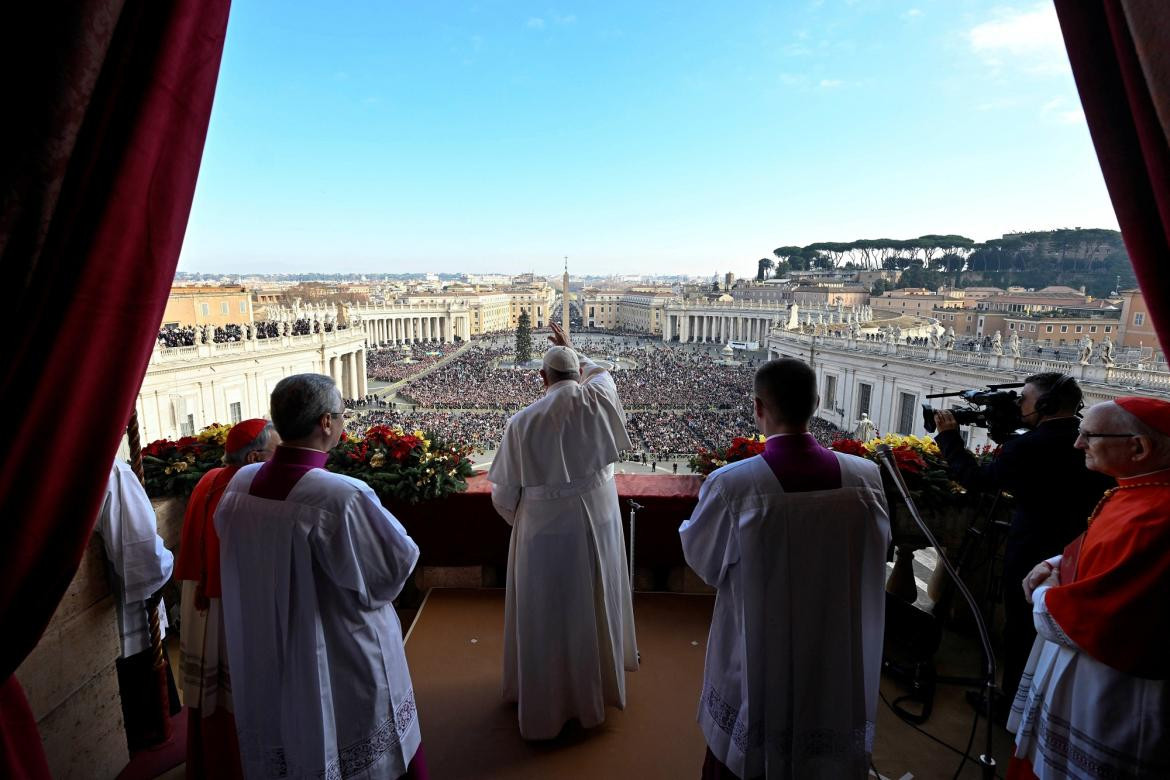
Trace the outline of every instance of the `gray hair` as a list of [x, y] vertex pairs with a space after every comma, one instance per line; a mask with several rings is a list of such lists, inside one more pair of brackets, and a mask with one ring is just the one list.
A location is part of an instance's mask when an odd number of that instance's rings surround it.
[[275, 429], [273, 423], [269, 422], [253, 440], [247, 445], [232, 453], [225, 452], [223, 459], [225, 465], [243, 466], [247, 464], [247, 458], [250, 453], [263, 450], [267, 447]]
[[340, 394], [333, 379], [326, 375], [314, 373], [303, 373], [286, 377], [276, 384], [271, 395], [270, 409], [273, 425], [284, 441], [300, 440], [312, 434], [322, 416], [336, 411], [334, 407], [339, 403]]
[[1170, 463], [1170, 437], [1149, 425], [1127, 410], [1113, 402], [1109, 402], [1105, 409], [1108, 419], [1120, 428], [1128, 427], [1132, 433], [1138, 434], [1148, 439], [1152, 450], [1151, 454], [1155, 463], [1164, 464]]

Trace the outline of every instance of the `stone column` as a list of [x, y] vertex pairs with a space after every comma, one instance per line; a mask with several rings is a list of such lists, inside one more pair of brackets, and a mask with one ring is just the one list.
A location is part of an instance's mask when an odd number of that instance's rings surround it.
[[362, 349], [357, 352], [357, 368], [358, 390], [358, 395], [363, 397], [368, 394], [367, 375], [367, 361], [366, 350]]

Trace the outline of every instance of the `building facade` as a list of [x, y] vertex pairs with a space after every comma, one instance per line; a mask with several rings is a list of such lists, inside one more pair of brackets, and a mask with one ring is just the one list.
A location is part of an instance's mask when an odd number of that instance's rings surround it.
[[219, 326], [252, 322], [254, 318], [252, 296], [244, 286], [178, 286], [172, 287], [163, 316], [162, 327]]
[[[862, 412], [868, 414], [880, 433], [925, 434], [922, 404], [944, 409], [963, 405], [958, 398], [929, 399], [929, 395], [982, 387], [994, 383], [1022, 382], [1029, 375], [1053, 370], [1071, 375], [1081, 385], [1087, 405], [1127, 395], [1146, 395], [1170, 400], [1170, 373], [1037, 358], [953, 350], [823, 336], [814, 337], [775, 328], [766, 341], [769, 357], [796, 357], [813, 363], [822, 400], [817, 416], [847, 431], [855, 431]], [[962, 432], [970, 446], [987, 443], [986, 430], [963, 425]]]
[[310, 372], [327, 374], [335, 379], [344, 399], [354, 399], [366, 395], [366, 335], [358, 329], [342, 329], [329, 332], [172, 348], [156, 348], [152, 354], [136, 403], [142, 442], [190, 435], [213, 423], [231, 424], [243, 419], [269, 416], [269, 395], [278, 381], [292, 374]]

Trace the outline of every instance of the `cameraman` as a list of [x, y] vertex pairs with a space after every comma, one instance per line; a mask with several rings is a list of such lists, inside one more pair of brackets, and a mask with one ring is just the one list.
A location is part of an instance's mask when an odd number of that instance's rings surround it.
[[1065, 546], [1085, 530], [1086, 520], [1106, 489], [1116, 486], [1113, 479], [1085, 467], [1083, 453], [1073, 447], [1078, 434], [1082, 392], [1074, 378], [1055, 371], [1028, 376], [1017, 400], [1022, 424], [1030, 431], [1004, 442], [996, 458], [983, 466], [964, 446], [953, 413], [943, 410], [935, 412], [936, 439], [954, 479], [972, 492], [1008, 491], [1015, 500], [1004, 555], [1003, 586], [1005, 615], [1002, 689], [1005, 697], [997, 705], [997, 717], [1006, 718], [1036, 635], [1030, 607], [1018, 585], [1037, 563], [1062, 552]]

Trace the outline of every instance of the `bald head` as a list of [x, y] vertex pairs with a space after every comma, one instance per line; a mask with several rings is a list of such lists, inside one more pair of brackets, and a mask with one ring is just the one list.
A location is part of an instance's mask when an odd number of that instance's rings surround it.
[[[1097, 404], [1086, 411], [1080, 426], [1081, 434], [1074, 445], [1085, 452], [1085, 467], [1116, 477], [1129, 477], [1170, 468], [1170, 437], [1152, 427], [1111, 401]], [[1113, 434], [1108, 436], [1099, 436], [1094, 434]]]

